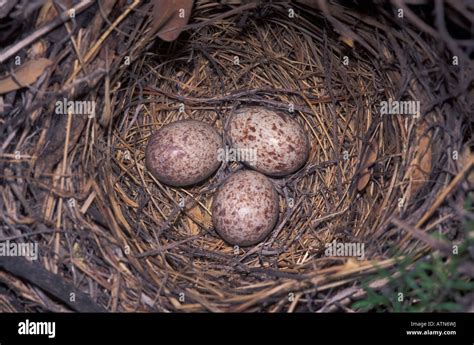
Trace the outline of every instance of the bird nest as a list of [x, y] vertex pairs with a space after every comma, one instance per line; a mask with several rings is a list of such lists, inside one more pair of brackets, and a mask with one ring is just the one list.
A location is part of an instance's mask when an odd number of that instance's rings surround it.
[[[461, 206], [470, 183], [464, 179], [473, 161], [465, 143], [470, 132], [468, 114], [474, 107], [467, 95], [469, 84], [460, 66], [452, 64], [454, 54], [463, 64], [463, 49], [444, 41], [453, 51], [432, 48], [436, 38], [429, 31], [419, 36], [426, 23], [406, 5], [353, 8], [337, 4], [304, 2], [230, 5], [197, 1], [192, 10], [190, 23], [172, 43], [155, 38], [149, 23], [157, 20], [149, 4], [134, 3], [96, 10], [94, 5], [77, 17], [79, 28], [66, 25], [59, 29], [71, 34], [60, 43], [47, 36], [35, 52], [54, 61], [43, 77], [21, 93], [26, 96], [6, 96], [3, 102], [12, 104], [2, 122], [3, 179], [1, 208], [3, 223], [0, 233], [5, 241], [39, 243], [39, 259], [35, 262], [0, 259], [0, 289], [15, 287], [1, 303], [3, 310], [158, 311], [327, 311], [348, 309], [350, 302], [364, 295], [360, 281], [381, 268], [390, 269], [401, 256], [417, 260], [434, 250], [447, 249], [427, 235], [438, 230], [455, 242], [463, 236], [453, 210]], [[229, 175], [245, 167], [240, 162], [224, 162], [216, 173], [200, 184], [184, 188], [171, 187], [157, 181], [145, 167], [144, 151], [151, 134], [162, 126], [181, 119], [197, 119], [210, 124], [227, 140], [223, 129], [232, 111], [242, 105], [262, 106], [285, 112], [303, 126], [312, 146], [305, 166], [289, 176], [271, 179], [278, 192], [280, 213], [276, 227], [262, 243], [248, 247], [232, 246], [222, 240], [214, 230], [210, 213], [214, 192]], [[87, 116], [75, 116], [66, 105], [68, 100], [94, 102], [95, 111]], [[72, 291], [82, 298], [72, 303], [67, 294]], [[43, 9], [45, 18], [55, 11]], [[64, 52], [53, 47], [62, 44]], [[24, 270], [34, 264], [35, 271]]]

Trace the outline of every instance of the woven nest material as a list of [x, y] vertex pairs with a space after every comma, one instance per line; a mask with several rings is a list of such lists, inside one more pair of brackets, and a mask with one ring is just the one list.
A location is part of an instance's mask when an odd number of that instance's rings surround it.
[[[463, 180], [473, 162], [465, 139], [471, 131], [468, 114], [473, 110], [473, 97], [467, 97], [470, 83], [460, 66], [450, 66], [453, 52], [434, 48], [435, 39], [428, 34], [420, 36], [417, 26], [397, 17], [396, 8], [387, 5], [362, 9], [321, 2], [317, 7], [294, 3], [246, 4], [242, 8], [198, 1], [192, 10], [191, 27], [171, 43], [150, 38], [148, 4], [121, 5], [122, 9], [106, 9], [112, 19], [128, 14], [102, 43], [99, 37], [114, 21], [101, 23], [106, 29], [93, 31], [93, 21], [84, 29], [83, 42], [76, 41], [86, 60], [86, 75], [79, 71], [80, 61], [71, 69], [55, 55], [55, 64], [40, 88], [25, 90], [30, 97], [3, 119], [4, 152], [19, 152], [24, 159], [3, 161], [2, 238], [14, 241], [36, 241], [41, 248], [37, 264], [76, 291], [84, 293], [83, 305], [58, 301], [65, 292], [54, 292], [52, 299], [40, 292], [34, 278], [18, 277], [12, 268], [0, 271], [0, 286], [15, 287], [15, 303], [2, 300], [3, 310], [97, 310], [87, 305], [92, 302], [109, 311], [319, 311], [344, 310], [353, 298], [361, 297], [360, 281], [364, 276], [394, 265], [397, 257], [411, 255], [415, 261], [434, 249], [442, 250], [421, 235], [441, 230], [451, 241], [460, 239], [459, 222], [452, 210], [461, 205], [470, 183]], [[244, 166], [237, 162], [224, 162], [216, 173], [200, 185], [184, 188], [169, 187], [155, 180], [144, 165], [144, 151], [151, 133], [164, 125], [180, 119], [197, 119], [213, 125], [224, 138], [223, 127], [234, 109], [242, 105], [258, 105], [287, 112], [303, 126], [312, 144], [308, 163], [295, 174], [272, 180], [280, 196], [280, 216], [276, 227], [266, 240], [252, 247], [232, 247], [221, 239], [213, 229], [210, 212], [213, 194], [224, 179]], [[54, 114], [55, 103], [63, 98], [96, 101], [96, 118]], [[419, 101], [420, 109], [411, 114], [381, 114], [381, 104], [393, 101]], [[362, 255], [328, 255], [328, 244], [363, 244]], [[87, 61], [87, 55], [98, 41], [97, 52]], [[72, 52], [66, 59], [77, 59]]]

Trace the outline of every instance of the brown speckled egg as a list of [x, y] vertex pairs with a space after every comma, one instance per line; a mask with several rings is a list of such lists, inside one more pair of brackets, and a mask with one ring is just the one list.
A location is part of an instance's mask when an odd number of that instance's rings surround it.
[[194, 120], [180, 120], [164, 126], [154, 133], [149, 140], [145, 154], [146, 166], [156, 179], [166, 184], [174, 186], [182, 186], [191, 185], [202, 181], [208, 177], [217, 170], [221, 162], [218, 159], [218, 151], [222, 146], [222, 139], [215, 129], [208, 124]]
[[214, 196], [212, 206], [212, 218], [213, 224], [218, 234], [227, 242], [233, 245], [246, 246], [255, 244], [263, 240], [270, 232], [274, 227], [278, 218], [278, 214], [279, 200], [278, 195], [271, 181], [265, 176], [260, 173], [248, 170], [244, 170], [231, 175], [218, 189]]
[[[245, 159], [242, 162], [251, 168], [271, 176], [283, 176], [295, 172], [304, 165], [308, 157], [310, 148], [308, 138], [304, 130], [296, 120], [281, 112], [271, 110], [261, 107], [246, 107], [239, 109], [233, 114], [229, 123], [228, 130], [229, 137], [233, 147], [237, 151], [246, 153], [251, 152], [255, 153], [255, 159], [251, 160]], [[245, 157], [253, 157], [249, 154], [241, 156]]]

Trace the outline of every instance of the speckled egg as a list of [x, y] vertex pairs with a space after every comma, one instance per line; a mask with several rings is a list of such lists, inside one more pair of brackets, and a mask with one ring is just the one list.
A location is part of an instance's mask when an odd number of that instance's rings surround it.
[[308, 138], [303, 128], [296, 120], [281, 112], [267, 109], [262, 107], [245, 107], [237, 110], [232, 116], [229, 122], [228, 129], [228, 134], [234, 150], [246, 153], [251, 152], [256, 154], [252, 155], [241, 155], [244, 157], [256, 157], [251, 160], [246, 159], [242, 160], [244, 164], [267, 175], [278, 177], [287, 175], [296, 171], [303, 166], [308, 158], [310, 148]]
[[214, 196], [212, 206], [212, 218], [213, 224], [218, 234], [227, 242], [233, 245], [245, 246], [254, 245], [261, 241], [269, 234], [276, 224], [278, 217], [278, 210], [279, 200], [278, 195], [271, 181], [265, 176], [255, 171], [248, 170], [244, 170], [231, 175], [218, 189]]
[[214, 128], [208, 124], [194, 120], [180, 120], [164, 126], [154, 133], [149, 140], [145, 154], [146, 167], [153, 175], [157, 179], [166, 184], [174, 186], [185, 186], [195, 184], [204, 180], [217, 170], [221, 162], [218, 159], [218, 151], [222, 146], [222, 140], [220, 136]]

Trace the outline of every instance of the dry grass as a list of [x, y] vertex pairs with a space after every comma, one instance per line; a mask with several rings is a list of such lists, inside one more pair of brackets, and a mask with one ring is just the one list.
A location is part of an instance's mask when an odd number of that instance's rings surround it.
[[[473, 164], [472, 156], [450, 139], [462, 137], [469, 107], [465, 99], [439, 104], [434, 85], [456, 81], [456, 73], [429, 73], [444, 58], [435, 53], [424, 40], [416, 39], [410, 26], [393, 29], [395, 18], [381, 8], [377, 22], [340, 6], [329, 7], [333, 16], [329, 21], [319, 12], [297, 5], [298, 20], [288, 18], [288, 4], [264, 4], [245, 17], [242, 10], [222, 19], [210, 20], [226, 8], [222, 5], [197, 2], [193, 14], [194, 28], [172, 43], [151, 43], [146, 39], [147, 17], [139, 17], [130, 4], [131, 18], [112, 12], [119, 33], [110, 25], [88, 43], [95, 32], [88, 28], [75, 40], [83, 59], [69, 55], [76, 63], [68, 74], [56, 66], [46, 80], [58, 74], [67, 82], [61, 89], [40, 85], [38, 104], [25, 104], [22, 108], [40, 112], [34, 126], [15, 126], [2, 148], [7, 152], [26, 152], [27, 158], [15, 161], [4, 153], [2, 195], [3, 238], [33, 240], [40, 243], [40, 265], [63, 278], [72, 288], [86, 292], [95, 303], [110, 311], [306, 311], [346, 309], [351, 297], [358, 298], [364, 294], [357, 281], [377, 268], [392, 266], [396, 256], [411, 253], [420, 258], [434, 245], [414, 234], [456, 228], [455, 201], [443, 204], [449, 195], [463, 193], [458, 187]], [[198, 119], [214, 125], [222, 135], [228, 116], [237, 105], [251, 103], [287, 111], [291, 103], [294, 107], [293, 115], [307, 131], [313, 147], [306, 167], [291, 176], [273, 180], [280, 195], [280, 220], [268, 240], [251, 248], [234, 248], [223, 242], [213, 229], [209, 213], [213, 192], [229, 174], [244, 167], [237, 163], [225, 164], [206, 182], [190, 188], [171, 188], [156, 181], [144, 167], [144, 150], [150, 134], [163, 125], [184, 118]], [[0, 283], [14, 288], [24, 310], [64, 310], [65, 306], [45, 295], [29, 280], [19, 280], [10, 273], [0, 272]], [[95, 119], [77, 118], [70, 114], [59, 119], [51, 112], [58, 95], [65, 90], [69, 98], [96, 100], [99, 111]], [[380, 116], [379, 102], [402, 96], [421, 101], [421, 116]], [[334, 241], [365, 243], [365, 260], [325, 256], [326, 243]], [[360, 18], [353, 41], [335, 34], [329, 22], [350, 26], [354, 17]], [[0, 309], [16, 309], [7, 299], [0, 299]], [[459, 160], [451, 160], [445, 149], [460, 151]], [[451, 109], [458, 111], [459, 122], [447, 121]], [[90, 85], [74, 84], [76, 78], [86, 78]], [[87, 77], [82, 74], [79, 59], [87, 66]], [[2, 124], [18, 122], [13, 116], [3, 119]], [[89, 77], [102, 69], [113, 72]], [[123, 64], [129, 56], [132, 64]], [[455, 176], [458, 182], [448, 185]]]

